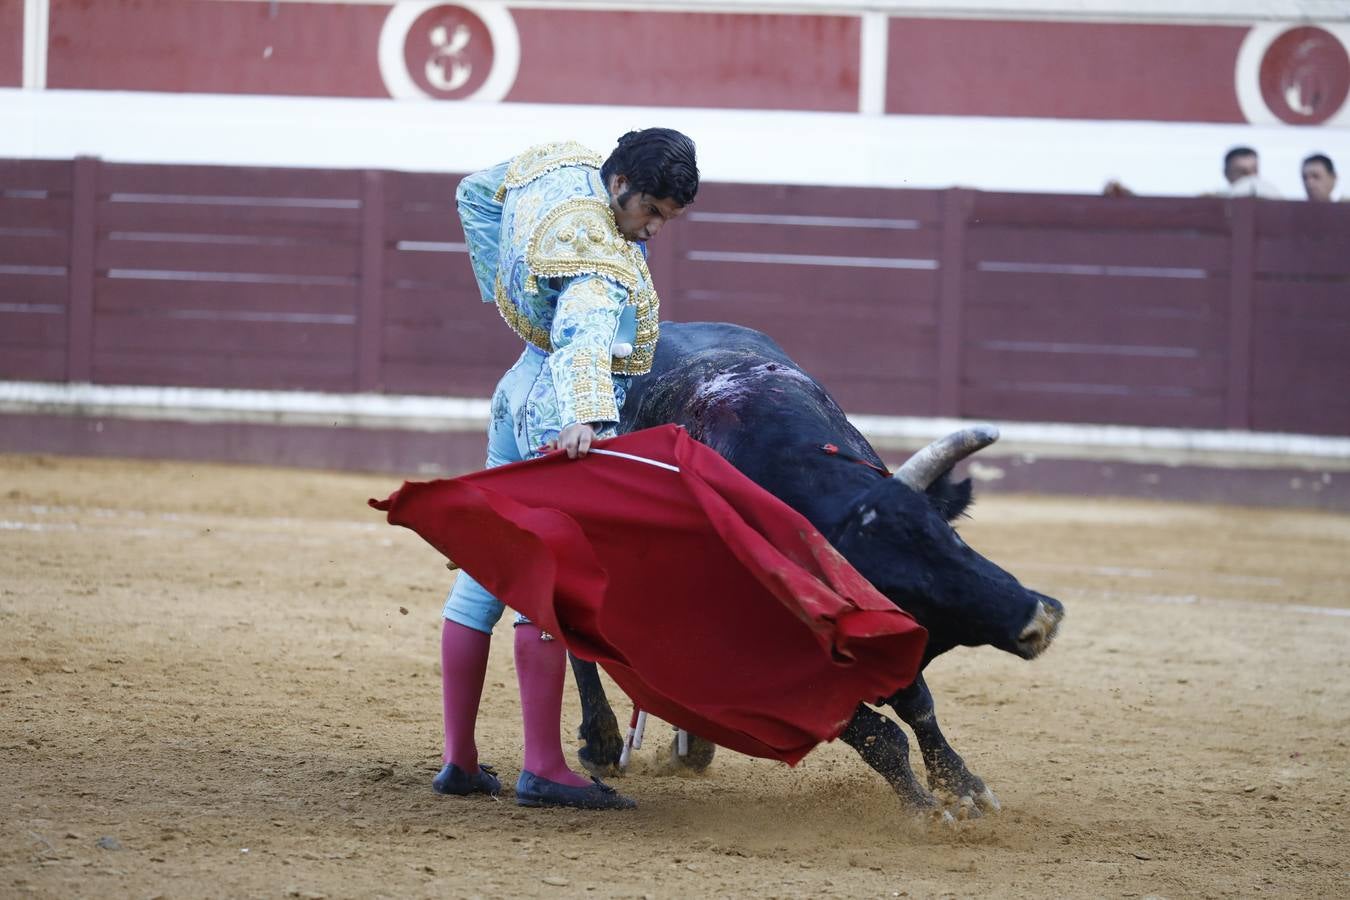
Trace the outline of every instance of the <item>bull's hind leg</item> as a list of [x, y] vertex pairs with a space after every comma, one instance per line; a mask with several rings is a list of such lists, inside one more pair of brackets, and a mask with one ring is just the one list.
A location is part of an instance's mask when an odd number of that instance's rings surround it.
[[569, 654], [580, 700], [582, 719], [577, 736], [585, 743], [578, 751], [578, 759], [582, 766], [593, 774], [599, 776], [617, 773], [623, 742], [616, 717], [608, 700], [595, 663], [582, 660]]
[[840, 738], [857, 751], [865, 762], [885, 778], [906, 806], [917, 812], [950, 819], [937, 798], [920, 784], [909, 763], [908, 739], [897, 723], [861, 703]]
[[709, 767], [715, 755], [716, 745], [710, 741], [691, 733], [686, 734], [686, 751], [684, 755], [679, 754], [679, 732], [671, 739], [667, 764], [667, 771], [674, 772], [684, 771], [691, 772], [703, 772]]
[[[569, 654], [581, 704], [582, 720], [577, 737], [585, 743], [578, 749], [578, 758], [583, 767], [596, 776], [619, 774], [619, 764], [623, 746], [623, 737], [607, 697], [595, 663], [583, 661]], [[716, 748], [713, 743], [690, 733], [686, 755], [680, 756], [678, 752], [678, 737], [672, 739], [668, 764], [671, 770], [704, 771], [712, 761]]]
[[912, 685], [890, 698], [888, 702], [900, 717], [914, 732], [928, 775], [928, 782], [930, 789], [946, 792], [958, 799], [958, 815], [965, 817], [979, 816], [982, 811], [996, 811], [1000, 809], [1000, 802], [982, 780], [968, 769], [964, 761], [947, 742], [938, 725], [931, 693], [920, 675]]

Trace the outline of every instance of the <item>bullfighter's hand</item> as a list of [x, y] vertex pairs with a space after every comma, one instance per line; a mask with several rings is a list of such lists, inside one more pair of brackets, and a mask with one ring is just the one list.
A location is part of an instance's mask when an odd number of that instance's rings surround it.
[[557, 438], [555, 447], [566, 451], [569, 458], [574, 459], [586, 456], [594, 439], [595, 431], [592, 425], [585, 423], [575, 423], [564, 428]]

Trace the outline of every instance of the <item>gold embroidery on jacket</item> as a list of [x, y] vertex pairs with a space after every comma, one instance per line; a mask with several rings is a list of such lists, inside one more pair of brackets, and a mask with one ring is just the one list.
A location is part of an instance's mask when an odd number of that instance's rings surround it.
[[[654, 290], [649, 288], [638, 292], [636, 303], [636, 334], [633, 351], [627, 358], [611, 357], [610, 372], [615, 375], [635, 376], [649, 372], [653, 363], [655, 349], [659, 336], [659, 300]], [[553, 348], [549, 329], [535, 325], [510, 299], [503, 282], [499, 277], [496, 284], [495, 298], [498, 311], [505, 322], [520, 338], [550, 354]], [[600, 285], [595, 284], [592, 289], [603, 290]]]
[[498, 310], [506, 324], [519, 336], [527, 342], [546, 352], [552, 352], [552, 348], [549, 330], [535, 325], [509, 297], [503, 280], [499, 273], [495, 287], [495, 299]]
[[495, 199], [499, 202], [503, 201], [508, 190], [520, 187], [540, 176], [556, 169], [569, 166], [583, 166], [599, 169], [604, 161], [598, 154], [576, 142], [556, 142], [536, 146], [528, 149], [514, 158], [509, 165], [502, 185], [497, 190]]
[[593, 350], [584, 347], [574, 354], [571, 364], [573, 376], [573, 396], [576, 421], [586, 423], [618, 420], [618, 411], [609, 377], [599, 378], [601, 364]]
[[636, 311], [636, 333], [632, 353], [624, 358], [615, 357], [612, 361], [612, 374], [631, 376], [645, 374], [651, 370], [653, 364], [655, 350], [659, 336], [659, 300], [655, 291], [649, 288], [638, 292], [635, 303]]
[[579, 317], [590, 311], [603, 309], [613, 304], [610, 295], [603, 282], [593, 279], [589, 279], [574, 286], [569, 286], [566, 292], [569, 315]]
[[633, 353], [626, 358], [614, 360], [613, 373], [621, 375], [640, 375], [651, 371], [655, 351], [659, 337], [659, 301], [644, 255], [636, 244], [630, 244], [632, 258], [640, 275], [641, 287], [630, 295], [635, 306], [636, 320], [636, 331]]
[[[596, 274], [615, 280], [627, 290], [630, 302], [635, 306], [636, 330], [632, 354], [624, 358], [612, 357], [610, 369], [614, 375], [643, 375], [651, 369], [659, 336], [659, 302], [641, 246], [622, 238], [608, 203], [597, 198], [580, 197], [564, 201], [551, 210], [534, 226], [527, 245], [525, 260], [531, 274], [523, 288], [527, 294], [538, 295], [538, 279]], [[511, 300], [500, 277], [496, 287], [496, 301], [503, 319], [523, 339], [547, 352], [553, 351], [548, 329], [535, 325]]]
[[609, 204], [597, 198], [582, 197], [564, 201], [544, 215], [532, 232], [526, 250], [526, 263], [532, 273], [540, 277], [571, 277], [583, 274], [600, 274], [616, 280], [632, 293], [641, 287], [640, 266], [634, 261], [634, 254], [641, 258], [641, 251], [620, 235]]

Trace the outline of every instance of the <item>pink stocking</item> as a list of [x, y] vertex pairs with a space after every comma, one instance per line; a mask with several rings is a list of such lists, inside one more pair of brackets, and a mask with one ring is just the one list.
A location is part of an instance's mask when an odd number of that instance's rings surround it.
[[469, 775], [479, 771], [474, 729], [483, 686], [490, 647], [490, 635], [445, 619], [442, 632], [441, 651], [445, 748], [443, 758], [446, 763], [453, 763]]
[[541, 640], [541, 630], [533, 624], [521, 623], [514, 627], [514, 649], [524, 723], [525, 751], [523, 768], [542, 778], [569, 786], [589, 786], [590, 780], [570, 770], [565, 761], [561, 747], [560, 722], [565, 675], [566, 653], [561, 642]]

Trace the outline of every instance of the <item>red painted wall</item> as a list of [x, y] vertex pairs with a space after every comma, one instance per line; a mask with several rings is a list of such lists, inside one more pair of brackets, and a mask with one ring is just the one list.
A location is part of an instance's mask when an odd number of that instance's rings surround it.
[[378, 36], [389, 6], [376, 5], [242, 2], [212, 2], [208, 0], [51, 0], [48, 86], [54, 88], [363, 97], [387, 97], [377, 64]]
[[1234, 89], [1234, 63], [1247, 27], [1177, 26], [892, 18], [890, 22], [887, 113], [1220, 122], [1244, 122]]
[[[856, 14], [651, 11], [634, 2], [628, 10], [501, 6], [485, 18], [456, 3], [438, 3], [420, 12], [391, 4], [228, 2], [221, 0], [51, 0], [48, 85], [57, 88], [367, 97], [426, 95], [443, 101], [467, 100], [851, 112], [859, 108], [862, 18]], [[1255, 92], [1247, 114], [1304, 125], [1321, 125], [1340, 115], [1350, 90], [1350, 49], [1339, 33], [1314, 25], [1276, 27], [1263, 37], [1246, 25], [1174, 25], [891, 17], [890, 21], [884, 111], [899, 114], [1235, 123], [1245, 121], [1237, 89]], [[0, 78], [15, 83], [20, 74], [21, 0], [0, 0]], [[380, 37], [387, 27], [386, 39], [403, 47], [380, 60]], [[1248, 36], [1256, 41], [1240, 71], [1238, 53]], [[512, 82], [507, 69], [514, 55], [520, 60]], [[518, 53], [495, 44], [518, 41]], [[475, 94], [491, 80], [490, 97]]]
[[22, 85], [24, 8], [23, 0], [0, 0], [0, 87], [17, 87]]
[[856, 17], [836, 16], [658, 13], [516, 9], [512, 11], [520, 35], [522, 64], [508, 101], [840, 111], [858, 110], [860, 21]]
[[[520, 37], [520, 67], [508, 101], [849, 111], [857, 109], [859, 19], [847, 16], [752, 15], [519, 9], [511, 10]], [[389, 96], [378, 67], [377, 48], [389, 6], [312, 3], [239, 3], [194, 0], [52, 0], [48, 85], [55, 88], [371, 97]]]
[[[1350, 342], [1344, 287], [1350, 283], [1350, 205], [1250, 200], [1132, 198], [707, 184], [693, 210], [652, 245], [652, 269], [668, 321], [729, 320], [764, 329], [854, 412], [1350, 434], [1350, 405], [1344, 349]], [[128, 384], [485, 396], [521, 346], [477, 294], [452, 207], [456, 176], [443, 174], [114, 164], [86, 161], [0, 161], [0, 317], [0, 378]]]

